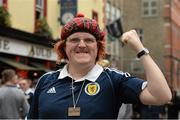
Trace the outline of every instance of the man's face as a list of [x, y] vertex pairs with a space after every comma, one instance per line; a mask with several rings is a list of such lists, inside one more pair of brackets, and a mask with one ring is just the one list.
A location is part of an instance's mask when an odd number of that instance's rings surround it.
[[66, 45], [65, 49], [70, 65], [71, 63], [76, 64], [80, 64], [95, 63], [97, 55], [98, 50], [97, 46], [97, 42], [95, 37], [89, 33], [83, 32], [77, 32], [73, 34], [68, 37], [66, 41]]
[[21, 89], [24, 91], [26, 91], [29, 87], [29, 83], [25, 80], [20, 80], [19, 84]]

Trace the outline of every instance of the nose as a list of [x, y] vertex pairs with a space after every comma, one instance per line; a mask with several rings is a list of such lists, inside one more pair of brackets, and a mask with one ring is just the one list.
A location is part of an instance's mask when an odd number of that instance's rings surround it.
[[81, 39], [79, 42], [78, 46], [81, 47], [85, 47], [86, 45], [84, 41], [84, 40]]

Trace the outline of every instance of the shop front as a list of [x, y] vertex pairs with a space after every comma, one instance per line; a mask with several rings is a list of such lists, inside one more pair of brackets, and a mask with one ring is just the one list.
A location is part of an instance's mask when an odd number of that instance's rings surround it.
[[51, 40], [45, 37], [39, 36], [29, 33], [14, 29], [10, 28], [0, 28], [0, 72], [2, 72], [2, 70], [10, 68], [15, 69], [19, 76], [25, 78], [36, 79], [46, 72], [48, 72], [56, 69], [56, 55], [51, 44]]

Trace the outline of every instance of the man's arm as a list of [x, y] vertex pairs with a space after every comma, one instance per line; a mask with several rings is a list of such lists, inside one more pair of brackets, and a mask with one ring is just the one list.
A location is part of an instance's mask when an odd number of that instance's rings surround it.
[[172, 97], [172, 95], [165, 78], [158, 66], [155, 63], [150, 56], [151, 55], [143, 55], [140, 60], [144, 67], [146, 75], [146, 80], [147, 78], [148, 83], [147, 87], [143, 90], [140, 96], [140, 100], [145, 104], [164, 104], [170, 101]]
[[[157, 105], [164, 104], [170, 101], [172, 97], [172, 95], [169, 87], [164, 76], [159, 68], [150, 56], [150, 55], [147, 54], [140, 57], [140, 61], [142, 64], [145, 70], [146, 78], [148, 82], [147, 87], [142, 91], [140, 95], [140, 99], [143, 104], [150, 104]], [[122, 38], [122, 42], [125, 44], [126, 44], [137, 54], [144, 49], [144, 47], [139, 38], [135, 30], [131, 30], [123, 34]]]

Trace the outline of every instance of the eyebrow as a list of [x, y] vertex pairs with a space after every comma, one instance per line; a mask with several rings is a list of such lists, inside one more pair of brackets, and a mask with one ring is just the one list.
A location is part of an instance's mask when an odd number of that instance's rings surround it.
[[83, 38], [77, 37], [71, 37], [73, 38], [69, 38], [66, 40], [71, 39], [95, 39], [96, 41], [96, 38], [92, 37], [87, 37]]

